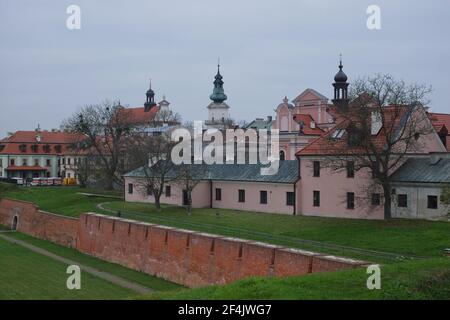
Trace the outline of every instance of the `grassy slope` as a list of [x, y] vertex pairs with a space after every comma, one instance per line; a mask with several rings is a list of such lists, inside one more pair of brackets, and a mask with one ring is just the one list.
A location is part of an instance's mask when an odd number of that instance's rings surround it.
[[135, 282], [152, 289], [160, 291], [167, 290], [172, 290], [181, 288], [181, 286], [147, 274], [123, 267], [117, 264], [107, 262], [82, 253], [76, 250], [67, 248], [47, 241], [42, 240], [20, 233], [8, 233], [8, 236], [21, 240], [44, 249], [58, 255], [78, 262], [81, 264], [95, 268], [102, 271], [110, 273], [123, 278], [129, 281]]
[[[190, 290], [186, 289], [154, 294], [143, 298], [158, 299], [384, 299], [450, 299], [450, 259], [433, 257], [442, 257], [443, 249], [449, 246], [450, 223], [412, 220], [373, 221], [293, 216], [257, 213], [228, 210], [207, 209], [195, 210], [190, 217], [183, 208], [164, 208], [162, 212], [157, 212], [153, 206], [148, 204], [113, 201], [107, 206], [116, 210], [139, 212], [137, 216], [123, 214], [124, 217], [187, 228], [186, 223], [205, 223], [215, 225], [214, 230], [191, 226], [191, 229], [218, 233], [229, 234], [224, 227], [232, 227], [300, 238], [328, 242], [356, 247], [429, 257], [425, 260], [388, 264], [382, 267], [382, 290], [368, 291], [364, 285], [368, 275], [361, 269], [286, 278], [255, 278], [242, 280], [226, 286], [215, 286]], [[111, 200], [102, 198], [88, 198], [74, 193], [86, 190], [74, 188], [39, 188], [8, 192], [7, 197], [18, 198], [35, 202], [43, 209], [63, 214], [76, 216], [83, 211], [95, 211], [95, 204]], [[171, 217], [177, 221], [160, 221]], [[257, 238], [270, 242], [274, 240]]]
[[[271, 234], [331, 243], [367, 249], [428, 257], [440, 256], [445, 248], [449, 246], [450, 223], [418, 220], [403, 220], [377, 221], [335, 218], [326, 218], [245, 212], [241, 211], [214, 209], [194, 209], [191, 217], [187, 215], [185, 209], [177, 207], [164, 208], [161, 212], [157, 212], [153, 205], [141, 203], [127, 203], [120, 201], [113, 201], [105, 206], [117, 210], [138, 212], [138, 215], [121, 214], [127, 218], [141, 220], [201, 231], [252, 239], [325, 252], [331, 250], [272, 239], [266, 236], [251, 235], [234, 231], [226, 230], [227, 226], [244, 230], [263, 232]], [[92, 198], [77, 194], [86, 190], [74, 187], [70, 188], [28, 188], [6, 193], [8, 197], [32, 201], [39, 205], [42, 209], [71, 216], [78, 216], [81, 212], [94, 211], [106, 214], [95, 207], [98, 203], [111, 201], [111, 199], [99, 198]], [[198, 223], [215, 225], [213, 228], [201, 226], [188, 225], [185, 223]], [[338, 254], [350, 255], [346, 252], [330, 252]], [[158, 219], [165, 219], [170, 218], [176, 221]]]
[[157, 293], [139, 298], [144, 299], [446, 299], [450, 299], [450, 258], [435, 258], [426, 260], [389, 264], [381, 267], [381, 290], [368, 290], [366, 286], [367, 277], [366, 270], [362, 268], [343, 271], [282, 278], [255, 278], [245, 279], [226, 286], [216, 286], [187, 290], [180, 290], [176, 292]]
[[66, 270], [67, 266], [63, 264], [19, 246], [0, 239], [0, 251], [1, 255], [0, 264], [0, 299], [123, 299], [135, 295], [135, 292], [121, 287], [85, 273], [81, 274], [81, 290], [68, 290], [66, 286], [67, 277]]
[[102, 202], [108, 201], [112, 200], [98, 197], [89, 197], [82, 195], [76, 193], [81, 192], [92, 192], [99, 193], [99, 191], [97, 190], [82, 189], [77, 187], [29, 187], [26, 188], [20, 187], [14, 190], [11, 190], [5, 193], [5, 197], [22, 200], [33, 202], [38, 205], [41, 209], [60, 214], [76, 217], [81, 213], [86, 212], [91, 212], [96, 211], [96, 205]]

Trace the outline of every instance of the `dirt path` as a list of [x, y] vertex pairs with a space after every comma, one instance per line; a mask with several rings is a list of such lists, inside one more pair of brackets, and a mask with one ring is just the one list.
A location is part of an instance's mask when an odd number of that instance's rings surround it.
[[21, 246], [30, 250], [34, 252], [48, 257], [59, 262], [63, 263], [67, 265], [78, 265], [82, 271], [86, 272], [97, 277], [122, 287], [132, 290], [140, 294], [148, 294], [154, 292], [154, 290], [129, 281], [109, 273], [104, 272], [94, 268], [87, 266], [81, 264], [76, 261], [68, 259], [52, 253], [46, 250], [17, 239], [6, 236], [7, 232], [0, 231], [0, 238], [7, 241]]

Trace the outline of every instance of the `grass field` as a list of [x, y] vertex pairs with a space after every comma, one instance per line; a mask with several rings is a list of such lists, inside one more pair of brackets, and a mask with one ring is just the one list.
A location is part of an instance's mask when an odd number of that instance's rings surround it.
[[159, 293], [141, 297], [143, 299], [274, 299], [349, 299], [353, 300], [368, 299], [431, 299], [450, 300], [450, 258], [433, 258], [425, 260], [397, 263], [381, 266], [381, 290], [368, 290], [366, 286], [367, 277], [366, 270], [361, 268], [357, 269], [335, 272], [312, 274], [304, 276], [281, 278], [252, 278], [241, 280], [226, 286], [216, 286], [187, 290], [179, 290], [175, 292]]
[[[74, 187], [70, 188], [20, 188], [6, 192], [7, 197], [31, 201], [39, 205], [42, 209], [71, 216], [77, 216], [82, 212], [91, 211], [114, 215], [120, 209], [122, 217], [206, 232], [228, 235], [314, 250], [320, 252], [328, 252], [351, 256], [357, 256], [343, 248], [341, 252], [334, 252], [327, 246], [314, 245], [313, 249], [301, 239], [318, 241], [325, 244], [333, 244], [421, 257], [424, 259], [399, 262], [368, 255], [369, 261], [382, 263], [382, 289], [370, 291], [366, 287], [367, 274], [365, 269], [359, 269], [286, 278], [257, 278], [245, 279], [226, 286], [214, 286], [196, 289], [181, 289], [175, 285], [164, 282], [160, 284], [155, 280], [136, 272], [86, 256], [78, 252], [18, 233], [13, 236], [44, 247], [50, 251], [90, 265], [104, 269], [140, 284], [156, 288], [162, 291], [148, 296], [132, 296], [141, 299], [450, 299], [450, 259], [444, 256], [444, 248], [450, 247], [450, 223], [412, 220], [373, 221], [295, 216], [212, 209], [194, 209], [190, 216], [183, 207], [164, 207], [159, 213], [152, 204], [130, 203], [110, 199], [83, 196], [76, 192], [92, 192]], [[103, 206], [112, 212], [98, 209], [97, 204], [107, 202]]]
[[[6, 197], [30, 201], [35, 203], [45, 210], [70, 216], [77, 216], [81, 213], [90, 211], [108, 214], [113, 213], [97, 209], [96, 204], [109, 202], [103, 206], [114, 211], [120, 210], [123, 217], [127, 218], [200, 231], [244, 238], [329, 253], [338, 254], [365, 259], [378, 262], [388, 262], [384, 258], [367, 254], [361, 255], [345, 249], [334, 249], [326, 246], [332, 244], [395, 253], [401, 255], [407, 255], [423, 257], [438, 257], [443, 255], [444, 248], [450, 247], [450, 223], [419, 220], [407, 220], [375, 221], [365, 220], [295, 216], [217, 209], [194, 209], [191, 216], [187, 215], [186, 210], [180, 207], [164, 207], [159, 213], [152, 204], [132, 203], [97, 197], [87, 197], [77, 192], [90, 192], [76, 187], [64, 188], [56, 187], [54, 188], [21, 188], [6, 193]], [[303, 239], [317, 241], [321, 243], [312, 245], [305, 242], [297, 241]]]
[[0, 263], [0, 299], [124, 299], [136, 294], [132, 291], [103, 280], [86, 273], [82, 273], [81, 283], [82, 287], [81, 290], [68, 290], [66, 286], [67, 275], [66, 270], [67, 266], [63, 264], [19, 246], [0, 239], [0, 252], [1, 256]]

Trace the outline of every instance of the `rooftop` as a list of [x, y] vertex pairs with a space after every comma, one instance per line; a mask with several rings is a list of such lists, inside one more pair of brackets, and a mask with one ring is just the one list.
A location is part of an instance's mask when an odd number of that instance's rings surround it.
[[[260, 169], [269, 165], [253, 164], [223, 164], [201, 165], [185, 165], [190, 167], [193, 176], [197, 179], [204, 180], [229, 181], [267, 182], [268, 183], [274, 182], [279, 183], [295, 183], [298, 179], [298, 162], [295, 160], [279, 161], [279, 169], [276, 175], [260, 175]], [[145, 177], [144, 167], [142, 167], [123, 175], [126, 177]], [[178, 175], [182, 166], [176, 166], [167, 176], [171, 179], [176, 178]]]
[[432, 183], [450, 183], [450, 158], [440, 158], [435, 164], [430, 158], [409, 158], [391, 177], [393, 182], [409, 182]]

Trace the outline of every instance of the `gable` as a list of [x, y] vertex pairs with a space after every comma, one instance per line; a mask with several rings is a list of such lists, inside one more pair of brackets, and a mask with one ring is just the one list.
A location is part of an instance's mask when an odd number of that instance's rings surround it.
[[296, 104], [298, 104], [304, 102], [312, 101], [323, 100], [328, 101], [328, 98], [316, 91], [316, 90], [308, 88], [308, 89], [305, 90], [298, 96], [292, 101]]

